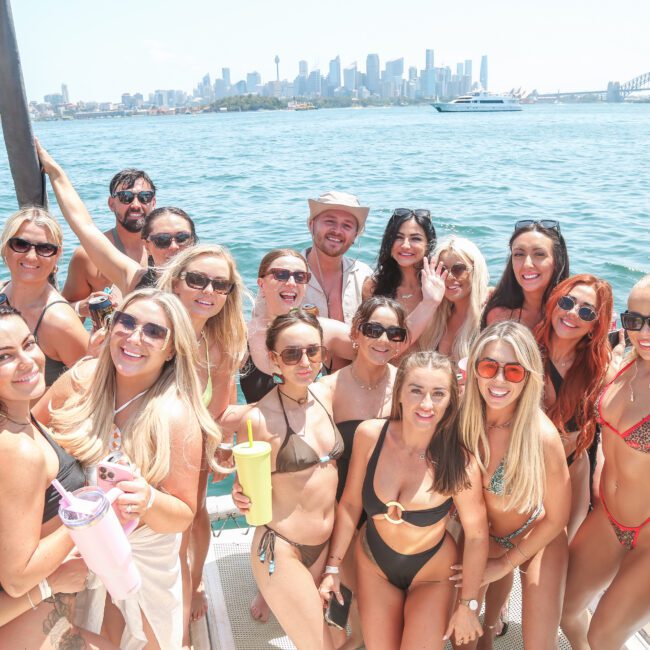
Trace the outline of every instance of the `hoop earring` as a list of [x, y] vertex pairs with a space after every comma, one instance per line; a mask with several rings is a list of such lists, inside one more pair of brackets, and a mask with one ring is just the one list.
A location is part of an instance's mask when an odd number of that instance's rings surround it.
[[279, 373], [273, 372], [272, 375], [273, 383], [279, 385], [281, 385], [285, 383], [285, 381], [283, 375]]

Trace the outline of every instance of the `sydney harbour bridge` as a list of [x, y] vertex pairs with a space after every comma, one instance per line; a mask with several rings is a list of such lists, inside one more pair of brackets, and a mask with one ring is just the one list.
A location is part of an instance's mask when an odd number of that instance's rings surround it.
[[623, 83], [610, 81], [606, 90], [547, 93], [542, 94], [534, 92], [533, 94], [537, 99], [546, 100], [572, 96], [599, 96], [609, 102], [621, 102], [631, 93], [650, 90], [650, 71], [634, 78], [627, 82]]

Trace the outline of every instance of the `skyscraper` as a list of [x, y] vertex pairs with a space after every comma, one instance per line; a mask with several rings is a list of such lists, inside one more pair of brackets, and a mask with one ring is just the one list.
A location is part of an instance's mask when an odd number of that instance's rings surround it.
[[386, 73], [387, 77], [392, 78], [397, 78], [401, 80], [403, 75], [404, 69], [404, 59], [400, 58], [395, 60], [386, 62]]
[[379, 94], [380, 88], [380, 65], [379, 56], [376, 54], [368, 54], [366, 61], [366, 84], [369, 91], [374, 94]]
[[408, 80], [411, 81], [416, 81], [418, 76], [417, 74], [417, 70], [416, 66], [410, 66], [408, 70]]
[[432, 70], [434, 67], [434, 50], [432, 49], [426, 49], [426, 58], [425, 69], [428, 70]]
[[255, 71], [254, 72], [248, 73], [246, 79], [246, 85], [248, 93], [253, 93], [257, 91], [257, 87], [261, 85], [261, 76], [259, 72]]
[[349, 67], [344, 69], [344, 86], [345, 90], [349, 93], [353, 93], [357, 88], [357, 66], [355, 61]]
[[222, 68], [222, 78], [226, 85], [227, 86], [231, 86], [230, 68]]
[[488, 59], [487, 55], [483, 55], [481, 59], [480, 78], [480, 82], [483, 90], [488, 90]]
[[472, 60], [465, 60], [464, 67], [464, 76], [466, 76], [470, 78], [470, 85], [472, 80], [473, 75], [472, 74]]
[[307, 77], [308, 75], [308, 62], [304, 60], [300, 60], [302, 61], [299, 61], [299, 76], [303, 77]]
[[68, 88], [67, 84], [62, 84], [61, 87], [61, 94], [63, 98], [63, 103], [68, 105], [69, 101], [69, 97]]
[[330, 60], [329, 65], [329, 72], [327, 82], [328, 87], [332, 90], [338, 89], [341, 85], [341, 72], [340, 57], [338, 56], [334, 59]]

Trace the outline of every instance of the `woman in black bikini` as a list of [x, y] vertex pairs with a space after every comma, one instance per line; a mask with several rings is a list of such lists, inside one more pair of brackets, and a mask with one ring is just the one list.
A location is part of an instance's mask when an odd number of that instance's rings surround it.
[[[650, 275], [646, 275], [633, 287], [628, 300], [628, 310], [620, 317], [634, 349], [616, 376], [604, 389], [596, 402], [596, 417], [602, 428], [602, 445], [604, 460], [600, 484], [600, 500], [579, 529], [570, 547], [570, 559], [562, 627], [574, 650], [609, 650], [622, 647], [626, 640], [650, 621], [650, 508], [648, 498], [650, 487]], [[587, 608], [593, 600], [604, 588], [606, 590], [591, 618]]]
[[[478, 464], [458, 441], [458, 388], [455, 374], [447, 357], [431, 352], [418, 352], [404, 358], [397, 372], [390, 417], [365, 421], [357, 428], [349, 475], [338, 509], [325, 575], [321, 581], [320, 592], [324, 602], [340, 595], [339, 569], [363, 509], [368, 518], [356, 542], [358, 597], [365, 643], [369, 650], [403, 648], [442, 648], [450, 636], [457, 643], [468, 642], [481, 634], [477, 605], [480, 583], [487, 555], [487, 525]], [[452, 504], [457, 508], [467, 536], [463, 561], [467, 576], [460, 592], [461, 601], [449, 620], [455, 597], [450, 568], [459, 558], [455, 541], [445, 530]]]
[[20, 311], [45, 356], [45, 380], [48, 387], [67, 369], [85, 354], [88, 346], [88, 335], [70, 304], [61, 296], [56, 286], [57, 263], [62, 253], [62, 232], [60, 226], [46, 210], [36, 207], [25, 207], [10, 217], [3, 226], [1, 250], [3, 258], [11, 275], [10, 281], [1, 288], [3, 300]]
[[[269, 363], [278, 383], [250, 412], [255, 439], [270, 442], [272, 449], [273, 520], [266, 526], [258, 526], [253, 539], [251, 556], [252, 570], [261, 593], [285, 631], [299, 650], [333, 650], [334, 646], [324, 620], [316, 583], [325, 565], [327, 545], [334, 522], [338, 475], [335, 462], [343, 453], [343, 440], [333, 421], [329, 396], [315, 381], [327, 352], [323, 347], [323, 334], [318, 319], [300, 309], [288, 314], [279, 316], [269, 325], [266, 336]], [[241, 511], [246, 512], [250, 503], [236, 482], [232, 495]]]
[[536, 328], [535, 335], [544, 359], [545, 380], [544, 401], [546, 413], [560, 433], [564, 446], [572, 484], [571, 514], [567, 531], [569, 543], [587, 514], [590, 506], [590, 477], [594, 469], [599, 438], [594, 410], [596, 398], [602, 387], [610, 361], [611, 351], [608, 339], [613, 303], [612, 289], [607, 282], [588, 274], [580, 274], [561, 282], [552, 292], [546, 305], [544, 319]]
[[520, 568], [523, 591], [523, 636], [526, 649], [555, 649], [567, 560], [567, 541], [565, 529], [570, 509], [570, 480], [563, 447], [556, 429], [540, 407], [543, 388], [543, 365], [536, 341], [528, 328], [511, 320], [492, 325], [482, 332], [472, 346], [468, 360], [466, 386], [461, 410], [460, 431], [465, 444], [480, 463], [490, 531], [489, 558], [481, 584], [489, 586], [483, 625], [485, 633], [478, 646], [483, 650], [491, 650], [499, 612], [511, 588], [513, 570]]

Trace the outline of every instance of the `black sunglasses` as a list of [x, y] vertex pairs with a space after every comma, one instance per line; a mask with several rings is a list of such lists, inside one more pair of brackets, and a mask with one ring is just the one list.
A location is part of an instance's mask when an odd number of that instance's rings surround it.
[[19, 237], [13, 237], [8, 240], [9, 247], [16, 253], [26, 253], [33, 247], [38, 256], [43, 257], [51, 257], [57, 253], [59, 246], [51, 243], [33, 243]]
[[142, 337], [146, 343], [157, 346], [158, 342], [163, 342], [161, 349], [165, 349], [167, 345], [170, 335], [170, 331], [167, 327], [154, 323], [149, 322], [139, 325], [137, 319], [133, 316], [122, 311], [116, 310], [111, 317], [111, 327], [112, 331], [118, 330], [127, 333], [132, 333], [140, 328]]
[[292, 276], [297, 284], [307, 284], [311, 278], [311, 273], [307, 271], [292, 271], [285, 269], [269, 269], [266, 275], [273, 275], [274, 279], [281, 282], [288, 282]]
[[538, 225], [546, 229], [551, 229], [555, 230], [560, 234], [560, 222], [556, 220], [550, 219], [535, 220], [531, 219], [524, 219], [516, 222], [514, 228], [515, 231], [531, 226]]
[[406, 340], [407, 334], [406, 328], [394, 326], [385, 327], [379, 323], [375, 322], [368, 322], [360, 324], [359, 329], [363, 335], [369, 338], [378, 339], [385, 333], [388, 340], [395, 342], [402, 342]]
[[399, 218], [411, 216], [415, 216], [417, 217], [431, 219], [431, 214], [429, 210], [425, 209], [415, 209], [415, 210], [404, 208], [397, 208], [392, 212], [391, 218], [395, 217]]
[[135, 192], [130, 190], [121, 190], [114, 193], [113, 197], [118, 199], [123, 204], [131, 204], [137, 196], [139, 202], [143, 204], [149, 204], [153, 199], [156, 193], [152, 190]]
[[148, 239], [153, 243], [156, 248], [161, 249], [168, 249], [174, 240], [179, 247], [189, 244], [192, 239], [192, 234], [188, 232], [179, 232], [175, 234], [165, 233], [150, 235]]
[[626, 311], [620, 314], [622, 327], [626, 330], [633, 331], [640, 331], [646, 323], [650, 328], [650, 316], [646, 316], [636, 312]]
[[[592, 308], [584, 305], [578, 309], [578, 315], [580, 319], [586, 322], [591, 322], [597, 318], [597, 312]], [[559, 298], [557, 304], [560, 309], [567, 312], [573, 310], [577, 303], [576, 299], [569, 295], [566, 295]]]
[[299, 363], [302, 358], [303, 354], [306, 354], [310, 362], [319, 363], [326, 357], [328, 351], [326, 347], [314, 344], [306, 347], [292, 346], [286, 348], [280, 352], [273, 352], [279, 356], [286, 365], [295, 365]]
[[212, 278], [200, 272], [182, 272], [179, 277], [184, 280], [188, 287], [199, 290], [204, 290], [207, 286], [211, 284], [214, 292], [223, 295], [228, 295], [233, 290], [235, 283], [223, 278]]

